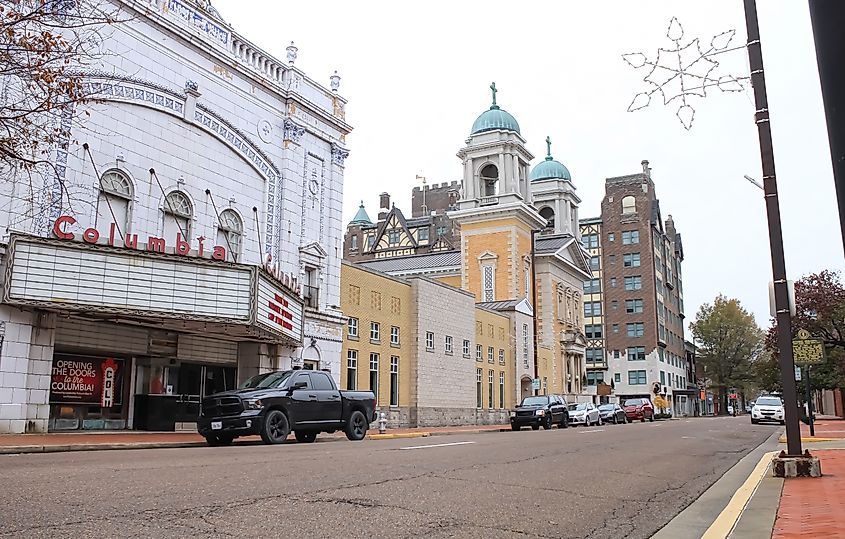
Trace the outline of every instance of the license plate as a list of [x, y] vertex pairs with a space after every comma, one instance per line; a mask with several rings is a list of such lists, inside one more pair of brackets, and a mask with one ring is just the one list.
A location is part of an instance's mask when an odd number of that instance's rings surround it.
[[211, 422], [211, 429], [214, 430], [221, 430], [222, 428], [222, 422], [220, 421], [215, 421]]

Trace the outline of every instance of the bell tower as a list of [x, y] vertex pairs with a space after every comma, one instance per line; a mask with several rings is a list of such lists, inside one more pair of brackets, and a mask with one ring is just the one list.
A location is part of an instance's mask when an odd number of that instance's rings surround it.
[[534, 157], [527, 149], [516, 119], [497, 105], [497, 87], [491, 83], [492, 105], [475, 120], [465, 146], [457, 154], [463, 165], [463, 197], [458, 204], [458, 210], [448, 213], [459, 224], [461, 232], [462, 272], [462, 288], [474, 293], [478, 302], [531, 298], [530, 270], [532, 231], [542, 229], [545, 221], [533, 206], [532, 191], [529, 184], [529, 163]]

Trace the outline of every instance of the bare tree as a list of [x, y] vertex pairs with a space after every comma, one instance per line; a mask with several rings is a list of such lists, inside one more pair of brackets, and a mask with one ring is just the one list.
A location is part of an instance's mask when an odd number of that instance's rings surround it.
[[0, 130], [0, 179], [17, 183], [15, 196], [29, 201], [32, 207], [46, 201], [48, 207], [61, 206], [67, 195], [62, 162], [57, 157], [59, 152], [68, 150], [72, 125], [79, 119], [81, 105], [96, 98], [82, 90], [85, 70], [103, 56], [102, 28], [119, 23], [117, 6], [104, 0], [4, 0], [0, 5]]

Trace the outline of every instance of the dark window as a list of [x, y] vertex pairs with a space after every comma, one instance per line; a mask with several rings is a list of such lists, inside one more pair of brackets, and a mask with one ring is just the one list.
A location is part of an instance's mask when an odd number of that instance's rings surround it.
[[629, 253], [623, 255], [623, 267], [640, 267], [640, 253]]
[[314, 389], [317, 390], [333, 390], [334, 388], [332, 382], [327, 374], [318, 372], [313, 372], [315, 373], [310, 373], [311, 382]]
[[632, 314], [637, 313], [643, 313], [643, 299], [631, 299], [629, 300], [625, 300], [626, 308], [626, 313]]
[[639, 242], [639, 231], [636, 230], [632, 231], [622, 231], [622, 241], [623, 245], [638, 244]]
[[418, 231], [418, 240], [421, 241], [427, 241], [429, 237], [429, 229], [427, 228], [419, 228]]
[[308, 373], [300, 373], [297, 377], [293, 379], [293, 384], [302, 383], [303, 381], [306, 385], [303, 389], [311, 389], [311, 382], [310, 377]]

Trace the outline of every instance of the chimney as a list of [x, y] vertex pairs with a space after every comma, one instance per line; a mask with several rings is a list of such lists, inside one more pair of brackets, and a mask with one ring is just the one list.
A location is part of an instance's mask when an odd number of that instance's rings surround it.
[[383, 192], [379, 195], [380, 197], [380, 207], [378, 215], [378, 220], [381, 221], [385, 219], [390, 210], [390, 196], [388, 192]]
[[650, 178], [650, 176], [651, 168], [647, 165], [649, 165], [649, 161], [644, 159], [641, 163], [643, 169], [643, 173], [646, 177]]

